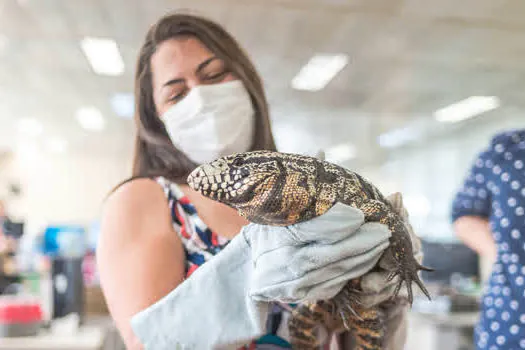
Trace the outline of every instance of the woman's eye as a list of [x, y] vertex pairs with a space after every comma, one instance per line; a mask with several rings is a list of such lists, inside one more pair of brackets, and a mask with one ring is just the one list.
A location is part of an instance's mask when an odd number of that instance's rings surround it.
[[204, 76], [204, 79], [209, 81], [210, 80], [216, 80], [221, 78], [225, 76], [227, 72], [225, 69], [224, 71], [211, 73]]
[[173, 102], [175, 102], [181, 99], [185, 96], [185, 92], [183, 92], [185, 91], [181, 92], [177, 94], [172, 95], [168, 100], [168, 101]]

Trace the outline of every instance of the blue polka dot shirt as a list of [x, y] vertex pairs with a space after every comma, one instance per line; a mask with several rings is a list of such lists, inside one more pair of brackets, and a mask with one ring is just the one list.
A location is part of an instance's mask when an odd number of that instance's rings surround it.
[[478, 324], [475, 329], [475, 349], [525, 349], [525, 130], [512, 130], [495, 136], [487, 149], [478, 155], [453, 203], [452, 214], [453, 221], [462, 216], [479, 216], [487, 218], [490, 222], [493, 237], [497, 245], [497, 260], [493, 266], [490, 278], [485, 288], [482, 301], [482, 313]]

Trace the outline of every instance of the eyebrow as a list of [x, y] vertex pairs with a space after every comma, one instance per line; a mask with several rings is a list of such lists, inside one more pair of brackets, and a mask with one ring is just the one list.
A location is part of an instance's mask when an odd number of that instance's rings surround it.
[[[201, 71], [212, 62], [217, 59], [219, 58], [215, 56], [213, 56], [200, 63], [198, 66], [196, 70], [196, 73], [199, 73]], [[180, 78], [174, 78], [176, 79], [172, 79], [163, 84], [163, 87], [165, 87], [176, 84], [183, 83], [184, 81], [184, 79]]]

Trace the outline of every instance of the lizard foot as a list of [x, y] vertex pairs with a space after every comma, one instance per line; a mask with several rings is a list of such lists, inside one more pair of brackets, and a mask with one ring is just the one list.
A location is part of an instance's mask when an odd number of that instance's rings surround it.
[[428, 299], [431, 300], [430, 294], [421, 280], [418, 275], [418, 271], [422, 270], [425, 271], [434, 271], [434, 269], [424, 266], [418, 263], [414, 259], [413, 263], [408, 266], [406, 264], [402, 264], [398, 265], [396, 270], [392, 271], [387, 277], [387, 281], [390, 281], [397, 276], [400, 277], [395, 289], [393, 293], [393, 299], [398, 295], [403, 283], [406, 283], [409, 303], [412, 305], [413, 301], [412, 282], [415, 282]]
[[333, 299], [334, 307], [333, 312], [337, 314], [333, 316], [339, 316], [342, 320], [345, 328], [350, 330], [349, 320], [352, 318], [362, 320], [354, 307], [363, 305], [360, 300], [360, 295], [364, 293], [354, 287], [350, 284], [347, 284]]
[[428, 299], [431, 300], [430, 294], [421, 280], [418, 275], [418, 271], [422, 270], [432, 272], [434, 269], [421, 265], [413, 256], [405, 256], [398, 260], [394, 256], [392, 249], [387, 249], [380, 261], [380, 266], [390, 272], [387, 276], [386, 282], [392, 281], [395, 277], [399, 277], [399, 280], [393, 293], [391, 299], [397, 297], [403, 284], [406, 283], [409, 302], [412, 306], [413, 300], [412, 282], [415, 282]]

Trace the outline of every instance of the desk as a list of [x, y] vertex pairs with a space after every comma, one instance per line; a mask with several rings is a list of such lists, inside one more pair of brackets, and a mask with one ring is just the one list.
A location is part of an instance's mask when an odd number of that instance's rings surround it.
[[28, 337], [0, 338], [0, 349], [3, 350], [86, 350], [102, 350], [103, 348], [105, 333], [101, 327], [87, 326], [85, 327], [80, 327], [77, 332], [69, 334], [53, 334], [51, 331], [42, 330], [38, 336]]
[[472, 349], [473, 345], [472, 340], [473, 330], [478, 321], [479, 316], [479, 312], [463, 312], [444, 314], [428, 314], [411, 311], [409, 314], [409, 321], [407, 345], [406, 350], [413, 350], [423, 349], [428, 350], [442, 350], [440, 349], [455, 350]]
[[118, 335], [110, 319], [100, 318], [89, 320], [75, 332], [55, 332], [48, 330], [42, 330], [39, 335], [32, 337], [0, 338], [0, 350], [107, 350], [111, 350], [124, 349], [123, 344], [119, 344], [120, 339], [114, 338]]

